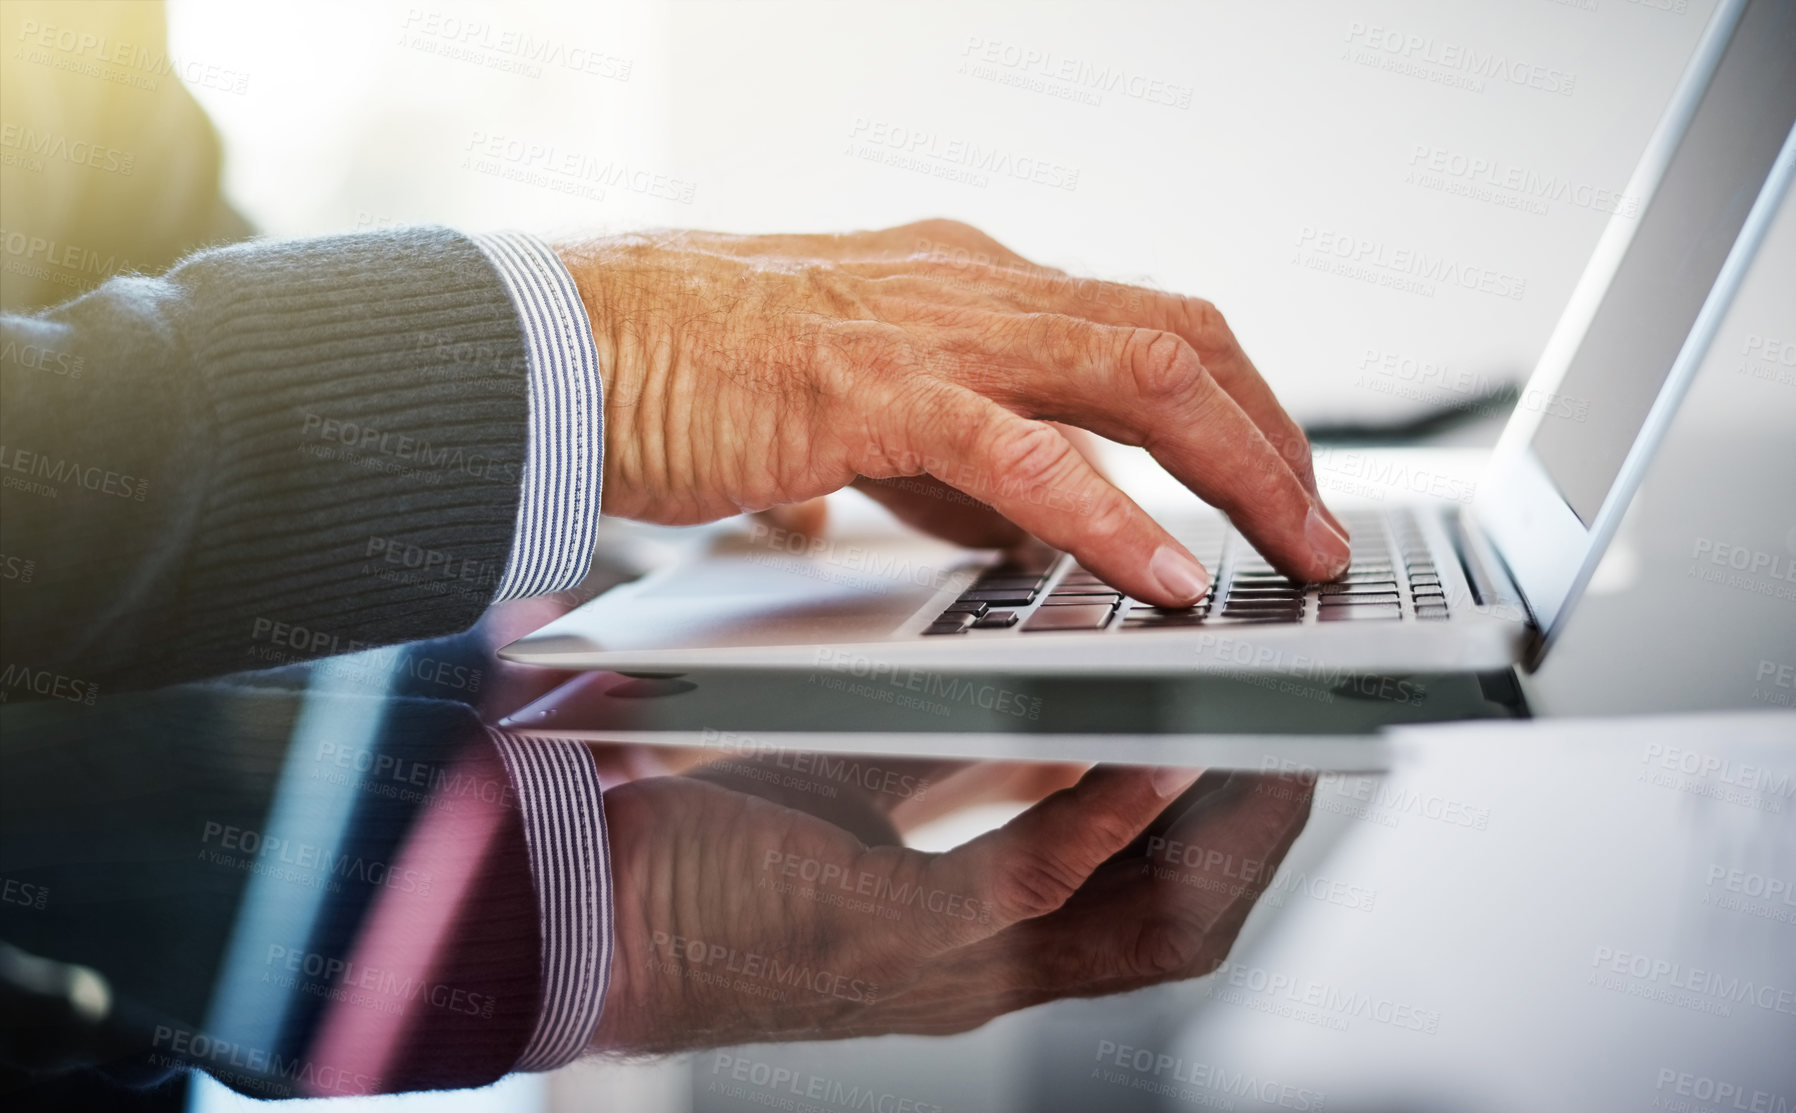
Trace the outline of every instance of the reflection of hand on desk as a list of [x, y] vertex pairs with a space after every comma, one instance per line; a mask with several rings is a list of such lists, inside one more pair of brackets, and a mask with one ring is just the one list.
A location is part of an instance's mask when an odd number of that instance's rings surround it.
[[610, 989], [594, 1047], [622, 1053], [668, 1052], [754, 1041], [963, 1032], [1012, 1010], [1064, 997], [1102, 995], [1207, 973], [1224, 959], [1239, 927], [1309, 815], [1308, 787], [1280, 778], [1211, 774], [1194, 785], [1189, 771], [1099, 767], [1001, 827], [940, 855], [860, 841], [844, 825], [870, 831], [890, 822], [868, 796], [827, 802], [838, 823], [694, 776], [638, 780], [605, 793], [617, 921]]

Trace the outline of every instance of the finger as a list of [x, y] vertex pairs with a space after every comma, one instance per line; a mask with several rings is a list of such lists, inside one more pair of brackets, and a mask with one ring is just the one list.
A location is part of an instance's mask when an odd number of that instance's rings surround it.
[[1088, 430], [1076, 425], [1054, 423], [1056, 428], [1092, 466], [1101, 475], [1107, 475], [1100, 446], [1102, 440]]
[[1002, 266], [987, 268], [967, 265], [931, 275], [911, 274], [906, 286], [889, 285], [882, 279], [875, 291], [918, 296], [927, 282], [949, 280], [957, 290], [976, 290], [983, 302], [1001, 302], [1010, 308], [1070, 315], [1105, 324], [1142, 327], [1172, 332], [1190, 343], [1224, 390], [1230, 394], [1283, 456], [1334, 527], [1346, 537], [1346, 529], [1320, 499], [1309, 443], [1300, 426], [1292, 419], [1246, 353], [1220, 311], [1207, 300], [1126, 284]]
[[1019, 544], [1027, 538], [1021, 529], [987, 505], [929, 475], [880, 479], [858, 478], [853, 485], [885, 508], [901, 521], [919, 530], [969, 548], [1002, 548]]
[[773, 527], [808, 538], [821, 537], [828, 524], [828, 499], [820, 497], [797, 503], [779, 504], [757, 512], [755, 517]]
[[1083, 566], [1127, 593], [1163, 607], [1185, 607], [1200, 599], [1209, 586], [1210, 575], [1193, 556], [1129, 498], [1101, 477], [1075, 448], [1049, 424], [1024, 419], [989, 400], [945, 382], [910, 399], [910, 412], [902, 418], [908, 449], [905, 472], [924, 470], [992, 508], [1041, 541], [1072, 553]]
[[1348, 530], [1320, 498], [1309, 441], [1296, 421], [1287, 413], [1268, 384], [1242, 348], [1220, 311], [1207, 300], [1157, 291], [1141, 291], [1140, 311], [1131, 310], [1121, 291], [1140, 289], [1103, 283], [1094, 299], [1088, 289], [1083, 298], [1069, 297], [1063, 288], [1046, 308], [1056, 312], [1068, 313], [1082, 304], [1095, 302], [1096, 310], [1085, 315], [1101, 323], [1147, 327], [1173, 332], [1190, 344], [1221, 387], [1236, 401], [1296, 474], [1326, 519], [1345, 539]]
[[[1312, 785], [1302, 778], [1235, 772], [1222, 789], [1200, 796], [1163, 832], [1148, 837], [1143, 858], [1162, 874], [1156, 877], [1164, 916], [1178, 920], [1183, 926], [1212, 928], [1253, 903], [1272, 881], [1289, 848], [1307, 824], [1312, 802]], [[1191, 884], [1192, 879], [1202, 879], [1206, 884]]]
[[1318, 500], [1306, 489], [1285, 458], [1211, 374], [1191, 346], [1173, 332], [1105, 325], [1065, 315], [1041, 314], [1019, 318], [996, 315], [947, 331], [952, 349], [963, 356], [958, 381], [1008, 407], [1035, 416], [1077, 423], [1112, 439], [1143, 446], [1182, 483], [1227, 514], [1262, 554], [1288, 574], [1312, 581], [1333, 579], [1346, 570], [1350, 549], [1346, 538], [1329, 525]]
[[1195, 305], [1181, 322], [1175, 317], [1175, 331], [1190, 344], [1221, 386], [1239, 403], [1297, 475], [1327, 520], [1346, 539], [1350, 531], [1320, 497], [1311, 446], [1301, 427], [1280, 404], [1272, 390], [1239, 343], [1219, 311], [1200, 299], [1179, 299]]
[[963, 946], [1018, 922], [1050, 913], [1061, 906], [1107, 858], [1129, 843], [1168, 799], [1182, 791], [1197, 774], [1181, 772], [1169, 782], [1150, 769], [1098, 766], [1071, 787], [1055, 793], [1000, 827], [932, 860], [925, 869], [925, 884], [950, 893], [966, 894], [981, 902], [988, 914], [985, 918], [945, 921], [941, 949]]
[[1148, 854], [1150, 840], [1165, 836], [1173, 827], [1187, 816], [1198, 802], [1227, 788], [1234, 776], [1232, 771], [1225, 769], [1205, 770], [1193, 784], [1167, 806], [1149, 823], [1132, 843], [1117, 854], [1111, 864], [1122, 863], [1139, 865]]
[[1087, 992], [1105, 992], [1173, 977], [1197, 976], [1210, 971], [1225, 958], [1253, 906], [1271, 884], [1287, 852], [1306, 825], [1311, 808], [1311, 788], [1293, 778], [1236, 773], [1224, 789], [1204, 796], [1162, 835], [1149, 838], [1145, 854], [1133, 867], [1116, 870], [1110, 890], [1071, 904], [1061, 922], [1032, 925], [1033, 941], [1018, 940], [1041, 964], [1069, 976], [1074, 969], [1084, 969]]
[[1155, 843], [1151, 852], [1128, 861], [1111, 861], [1056, 912], [1024, 921], [935, 962], [930, 979], [886, 1002], [893, 1025], [904, 1028], [903, 1015], [915, 1011], [917, 1023], [985, 1009], [1000, 1011], [1063, 997], [1104, 995], [1212, 972], [1227, 956], [1249, 913], [1276, 876], [1277, 870], [1308, 821], [1311, 787], [1291, 778], [1234, 773], [1222, 790], [1207, 789]]

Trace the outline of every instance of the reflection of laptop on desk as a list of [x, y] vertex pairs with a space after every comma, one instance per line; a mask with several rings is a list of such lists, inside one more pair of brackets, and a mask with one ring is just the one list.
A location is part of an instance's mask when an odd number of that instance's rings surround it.
[[921, 539], [833, 540], [816, 550], [749, 543], [740, 536], [703, 556], [610, 592], [502, 651], [509, 660], [552, 667], [653, 672], [806, 667], [867, 659], [887, 668], [1022, 674], [1184, 674], [1288, 667], [1296, 658], [1355, 672], [1478, 671], [1538, 662], [1587, 582], [1705, 352], [1796, 168], [1796, 1], [1723, 0], [1627, 189], [1641, 209], [1612, 218], [1544, 353], [1470, 506], [1463, 513], [1420, 504], [1351, 519], [1355, 561], [1344, 581], [1320, 585], [1292, 584], [1268, 566], [1218, 515], [1166, 523], [1216, 574], [1210, 598], [1191, 610], [1167, 613], [1120, 597], [1058, 553], [972, 559]]

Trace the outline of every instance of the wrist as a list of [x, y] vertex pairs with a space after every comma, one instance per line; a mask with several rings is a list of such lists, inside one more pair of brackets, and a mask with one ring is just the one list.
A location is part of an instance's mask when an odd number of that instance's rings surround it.
[[555, 242], [549, 245], [572, 279], [585, 312], [586, 322], [598, 357], [600, 378], [607, 412], [617, 386], [618, 358], [617, 347], [606, 311], [612, 302], [603, 283], [606, 270], [603, 259], [606, 241]]
[[[553, 250], [575, 283], [597, 355], [604, 413], [604, 512], [612, 517], [645, 519], [653, 505], [641, 496], [643, 468], [642, 447], [659, 441], [654, 431], [640, 428], [649, 417], [643, 405], [642, 317], [633, 312], [633, 291], [626, 277], [631, 273], [628, 238], [610, 238], [552, 243]], [[623, 321], [638, 320], [634, 347], [627, 344]]]
[[613, 940], [602, 1012], [587, 1047], [597, 1053], [625, 1056], [660, 1054], [683, 1050], [682, 1040], [692, 1038], [688, 1029], [704, 1028], [685, 1010], [685, 988], [677, 974], [686, 960], [671, 945], [678, 929], [671, 911], [671, 894], [657, 883], [666, 875], [665, 863], [651, 855], [647, 841], [654, 804], [644, 805], [643, 796], [654, 797], [654, 777], [647, 781], [630, 781], [607, 788], [602, 795], [610, 840], [613, 905]]

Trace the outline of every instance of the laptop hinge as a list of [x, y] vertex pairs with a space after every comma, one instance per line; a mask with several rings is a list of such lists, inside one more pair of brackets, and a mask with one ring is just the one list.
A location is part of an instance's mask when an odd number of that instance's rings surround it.
[[[1460, 508], [1454, 507], [1446, 511], [1448, 533], [1475, 602], [1480, 606], [1490, 608], [1514, 608], [1534, 638], [1538, 639], [1540, 627], [1525, 598], [1513, 585], [1506, 563], [1477, 533]], [[1503, 580], [1489, 570], [1492, 564], [1502, 570]]]

